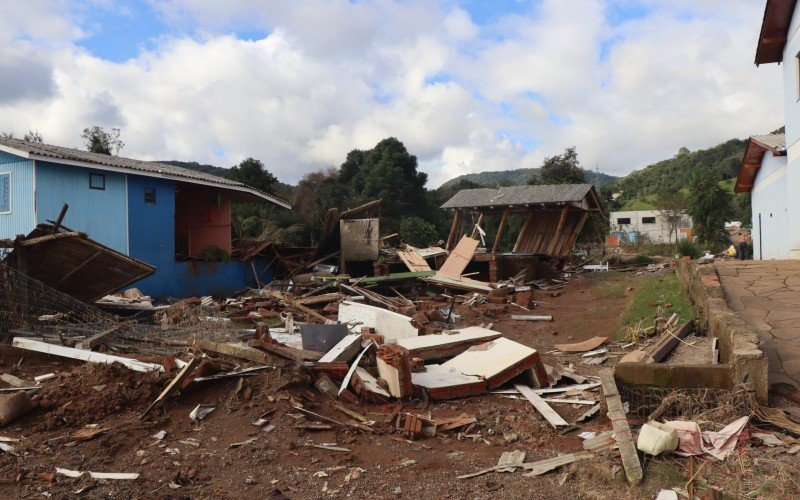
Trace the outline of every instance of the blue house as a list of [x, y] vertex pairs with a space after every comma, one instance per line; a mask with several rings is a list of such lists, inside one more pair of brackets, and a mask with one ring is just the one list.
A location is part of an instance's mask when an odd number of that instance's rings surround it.
[[[156, 267], [155, 274], [135, 284], [142, 292], [156, 298], [210, 295], [223, 296], [256, 284], [254, 269], [264, 270], [266, 264], [235, 261], [207, 262], [208, 249], [222, 249], [230, 255], [233, 249], [231, 230], [231, 208], [233, 203], [249, 201], [268, 202], [290, 209], [288, 202], [240, 183], [212, 175], [166, 164], [87, 152], [74, 149], [0, 137], [0, 238], [14, 238], [28, 233], [38, 224], [54, 220], [65, 203], [70, 205], [62, 226], [86, 233], [94, 240]], [[271, 277], [261, 274], [260, 280], [269, 281]]]

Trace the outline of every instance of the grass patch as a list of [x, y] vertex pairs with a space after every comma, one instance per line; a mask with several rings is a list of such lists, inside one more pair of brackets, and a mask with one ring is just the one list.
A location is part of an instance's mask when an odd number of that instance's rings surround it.
[[674, 313], [679, 314], [679, 323], [685, 322], [692, 318], [692, 310], [682, 291], [677, 276], [673, 271], [661, 276], [644, 276], [632, 282], [634, 289], [630, 306], [625, 313], [617, 331], [617, 337], [622, 339], [626, 328], [644, 320], [645, 326], [652, 325], [658, 310], [656, 303], [671, 303], [672, 307], [665, 310], [667, 315]]
[[629, 286], [627, 281], [615, 281], [601, 285], [594, 292], [595, 296], [600, 299], [611, 299], [620, 298], [625, 296], [626, 288]]

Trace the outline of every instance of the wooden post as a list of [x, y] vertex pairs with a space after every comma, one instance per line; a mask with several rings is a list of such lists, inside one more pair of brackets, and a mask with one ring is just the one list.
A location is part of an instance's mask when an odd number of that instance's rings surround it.
[[457, 209], [454, 214], [454, 216], [451, 228], [445, 249], [449, 251], [453, 248], [456, 242], [460, 229], [463, 212], [461, 209]]
[[[481, 212], [475, 225], [476, 226], [480, 226], [483, 220], [484, 214]], [[471, 238], [476, 239], [478, 235], [478, 231], [477, 227], [474, 227], [472, 232], [471, 234]]]
[[533, 220], [534, 213], [533, 209], [529, 209], [526, 215], [525, 220], [521, 228], [514, 246], [512, 250], [514, 253], [518, 252], [526, 236], [530, 226]]
[[555, 234], [548, 248], [547, 253], [552, 255], [558, 246], [558, 242], [563, 232], [564, 227], [567, 214], [569, 209], [569, 205], [565, 204], [561, 212], [558, 224], [556, 230]]
[[494, 243], [492, 247], [491, 253], [495, 253], [499, 247], [505, 225], [510, 211], [510, 207], [506, 207], [503, 213], [498, 227], [497, 232]]

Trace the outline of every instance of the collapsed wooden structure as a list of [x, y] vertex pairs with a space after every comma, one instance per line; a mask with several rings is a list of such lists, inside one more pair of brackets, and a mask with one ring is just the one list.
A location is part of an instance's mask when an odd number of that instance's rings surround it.
[[[500, 215], [500, 220], [495, 237], [489, 253], [494, 254], [498, 252], [509, 217], [515, 214], [524, 214], [525, 218], [510, 254], [544, 255], [562, 260], [571, 254], [577, 239], [590, 213], [600, 211], [600, 201], [594, 186], [590, 184], [566, 184], [562, 185], [540, 185], [469, 189], [459, 191], [440, 208], [454, 212], [453, 221], [445, 249], [452, 250], [464, 231], [464, 213], [471, 213], [476, 226], [480, 226], [487, 216]], [[474, 238], [479, 229], [470, 227]]]

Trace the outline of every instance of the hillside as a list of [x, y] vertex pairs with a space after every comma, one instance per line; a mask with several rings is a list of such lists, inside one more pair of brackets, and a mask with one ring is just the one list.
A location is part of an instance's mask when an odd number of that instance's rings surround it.
[[[503, 171], [486, 171], [477, 173], [465, 174], [451, 179], [443, 184], [439, 189], [446, 189], [451, 187], [462, 181], [469, 181], [483, 186], [500, 185], [508, 186], [513, 185], [526, 185], [531, 178], [539, 176], [539, 168], [523, 168]], [[587, 170], [586, 173], [586, 181], [600, 187], [612, 183], [620, 178], [614, 176]]]
[[706, 169], [714, 171], [720, 179], [731, 179], [737, 176], [740, 165], [744, 152], [746, 141], [738, 139], [732, 139], [721, 144], [710, 148], [689, 152], [683, 149], [673, 157], [650, 165], [634, 172], [616, 181], [612, 186], [615, 191], [622, 193], [618, 201], [624, 206], [637, 202], [641, 204], [646, 204], [655, 199], [655, 195], [663, 190], [676, 190], [688, 187], [694, 174], [701, 169]]

